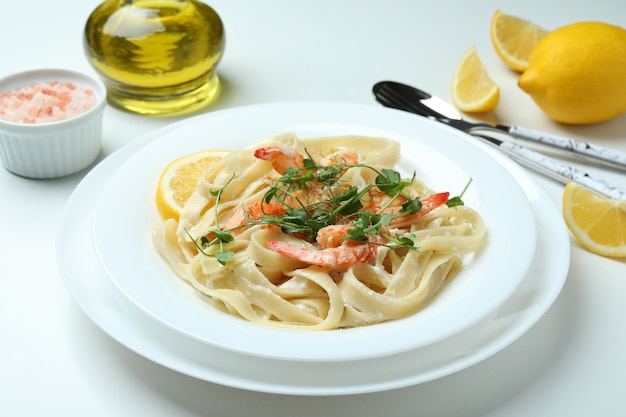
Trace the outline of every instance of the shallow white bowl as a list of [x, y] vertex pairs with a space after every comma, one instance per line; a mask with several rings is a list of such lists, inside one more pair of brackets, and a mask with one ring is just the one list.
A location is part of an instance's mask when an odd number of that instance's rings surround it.
[[93, 90], [97, 99], [96, 105], [85, 112], [67, 119], [53, 122], [30, 124], [11, 122], [0, 119], [0, 158], [6, 169], [15, 174], [30, 178], [51, 178], [69, 175], [87, 167], [96, 159], [101, 149], [103, 112], [106, 104], [106, 90], [104, 84], [98, 80], [78, 72], [62, 69], [40, 69], [20, 73], [0, 79], [0, 94], [41, 82], [70, 82]]

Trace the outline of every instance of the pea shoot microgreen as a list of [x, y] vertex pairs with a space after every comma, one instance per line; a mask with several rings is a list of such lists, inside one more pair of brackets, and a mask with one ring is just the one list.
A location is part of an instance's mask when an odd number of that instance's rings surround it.
[[[413, 234], [390, 235], [387, 228], [394, 220], [403, 216], [418, 213], [423, 206], [419, 197], [411, 198], [405, 190], [415, 182], [415, 172], [411, 179], [403, 179], [398, 171], [388, 168], [378, 170], [372, 166], [361, 164], [353, 165], [337, 158], [332, 165], [318, 165], [308, 153], [301, 168], [289, 168], [280, 178], [270, 185], [262, 200], [263, 204], [270, 204], [274, 201], [286, 207], [284, 214], [276, 215], [263, 215], [258, 219], [247, 218], [246, 223], [224, 231], [217, 221], [218, 207], [223, 193], [234, 177], [221, 187], [211, 191], [216, 201], [214, 206], [216, 223], [214, 228], [208, 235], [196, 240], [186, 231], [188, 236], [203, 255], [214, 257], [223, 266], [235, 255], [225, 245], [235, 239], [232, 233], [235, 229], [259, 225], [276, 225], [285, 233], [297, 235], [313, 243], [319, 230], [330, 225], [346, 224], [351, 226], [343, 239], [382, 245], [394, 248], [404, 248], [420, 252]], [[362, 167], [373, 171], [376, 175], [374, 184], [367, 184], [359, 188], [341, 178], [350, 168]], [[369, 192], [379, 192], [389, 197], [384, 205], [373, 212], [364, 209], [363, 200]], [[463, 205], [462, 197], [471, 182], [471, 178], [460, 195], [449, 199], [446, 204], [449, 207]], [[385, 211], [401, 197], [403, 201], [400, 210]], [[382, 237], [385, 243], [375, 243], [372, 237]], [[315, 194], [315, 198], [308, 198], [308, 194]], [[210, 251], [206, 250], [215, 247]]]
[[451, 198], [447, 201], [446, 205], [449, 207], [463, 206], [464, 204], [464, 200], [463, 202], [462, 197], [465, 193], [469, 187], [473, 179], [471, 178], [470, 178], [463, 189], [459, 195]]

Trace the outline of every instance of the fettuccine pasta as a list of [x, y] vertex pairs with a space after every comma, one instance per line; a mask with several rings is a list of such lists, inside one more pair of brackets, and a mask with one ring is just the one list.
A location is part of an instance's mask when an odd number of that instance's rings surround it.
[[417, 179], [399, 179], [393, 169], [400, 157], [400, 144], [389, 139], [357, 136], [331, 137], [301, 140], [292, 134], [284, 134], [243, 150], [234, 152], [207, 169], [193, 194], [186, 203], [178, 221], [168, 219], [155, 227], [154, 240], [157, 250], [179, 276], [206, 297], [207, 302], [224, 311], [254, 323], [292, 329], [327, 330], [369, 325], [405, 317], [425, 307], [462, 268], [464, 256], [479, 250], [485, 235], [485, 226], [479, 213], [469, 207], [451, 204], [448, 193], [435, 193]]

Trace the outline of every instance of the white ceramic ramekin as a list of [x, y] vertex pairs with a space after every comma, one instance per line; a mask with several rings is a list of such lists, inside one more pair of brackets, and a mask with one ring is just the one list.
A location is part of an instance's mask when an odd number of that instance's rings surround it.
[[98, 157], [101, 147], [103, 114], [106, 103], [106, 89], [101, 81], [78, 72], [62, 69], [39, 69], [20, 73], [0, 79], [0, 94], [42, 82], [68, 82], [92, 89], [97, 97], [97, 104], [81, 114], [62, 120], [53, 122], [29, 124], [11, 122], [0, 119], [0, 159], [7, 170], [17, 175], [29, 178], [53, 178], [68, 175], [86, 168]]

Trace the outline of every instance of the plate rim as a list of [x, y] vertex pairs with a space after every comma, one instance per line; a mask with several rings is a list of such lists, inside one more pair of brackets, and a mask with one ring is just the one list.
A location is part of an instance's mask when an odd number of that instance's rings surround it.
[[[123, 273], [117, 266], [125, 263], [117, 261], [118, 257], [104, 256], [96, 238], [96, 251], [103, 267], [119, 290], [144, 311], [155, 319], [182, 333], [211, 345], [241, 353], [269, 358], [289, 360], [328, 361], [357, 360], [399, 353], [433, 343], [457, 333], [479, 321], [493, 310], [512, 293], [522, 280], [532, 261], [534, 248], [529, 252], [521, 270], [497, 301], [491, 304], [484, 303], [472, 314], [464, 315], [446, 330], [433, 329], [434, 335], [428, 339], [408, 339], [384, 345], [370, 346], [370, 351], [355, 353], [352, 347], [355, 336], [364, 343], [373, 336], [388, 330], [390, 336], [404, 325], [419, 323], [420, 317], [403, 319], [375, 325], [375, 329], [363, 328], [342, 330], [343, 333], [298, 331], [298, 336], [291, 339], [292, 332], [253, 324], [235, 318], [225, 317], [227, 323], [217, 331], [200, 329], [192, 321], [197, 311], [193, 309], [187, 310], [187, 304], [175, 313], [159, 311], [161, 304], [145, 298], [142, 292], [129, 293], [123, 282], [117, 281]], [[229, 118], [261, 113], [273, 115], [280, 113], [282, 118], [287, 109], [310, 115], [312, 109], [320, 111], [327, 117], [328, 112], [334, 115], [338, 112], [354, 113], [361, 124], [359, 110], [369, 116], [372, 111], [374, 115], [389, 117], [394, 122], [401, 120], [407, 121], [409, 128], [416, 129], [415, 138], [425, 135], [419, 131], [420, 127], [447, 134], [467, 150], [479, 150], [478, 155], [490, 162], [492, 158], [463, 137], [461, 133], [434, 122], [387, 109], [360, 105], [337, 103], [302, 103], [275, 103], [240, 107], [198, 116], [178, 122], [174, 126], [151, 133], [149, 142], [126, 160], [109, 182], [109, 186], [120, 175], [120, 171], [131, 168], [143, 154], [158, 150], [173, 140], [167, 136], [183, 129], [195, 129], [199, 126], [205, 127]], [[268, 342], [268, 333], [273, 337], [287, 337], [280, 345], [281, 349], [276, 349], [276, 344]], [[309, 125], [315, 128], [329, 120], [322, 117], [321, 121], [310, 121]], [[305, 349], [316, 344], [315, 357]], [[241, 332], [223, 333], [233, 325]], [[529, 203], [526, 208], [530, 215], [529, 221], [534, 222], [532, 211]], [[288, 118], [287, 122], [274, 122], [283, 126], [295, 123]], [[100, 210], [97, 205], [94, 213], [97, 218], [99, 210], [108, 214], [108, 210]], [[171, 301], [159, 294], [165, 303]], [[381, 128], [379, 124], [374, 123], [376, 131]], [[509, 182], [519, 186], [511, 177]], [[238, 335], [246, 332], [245, 339]], [[427, 324], [424, 328], [428, 331], [431, 326]], [[102, 199], [107, 195], [106, 186]], [[435, 149], [440, 152], [446, 146]], [[532, 239], [536, 240], [536, 229]], [[94, 229], [99, 225], [96, 220]], [[116, 251], [119, 246], [112, 246]], [[351, 118], [349, 124], [355, 122]], [[250, 337], [255, 341], [250, 343]], [[521, 189], [516, 191], [523, 194]]]

